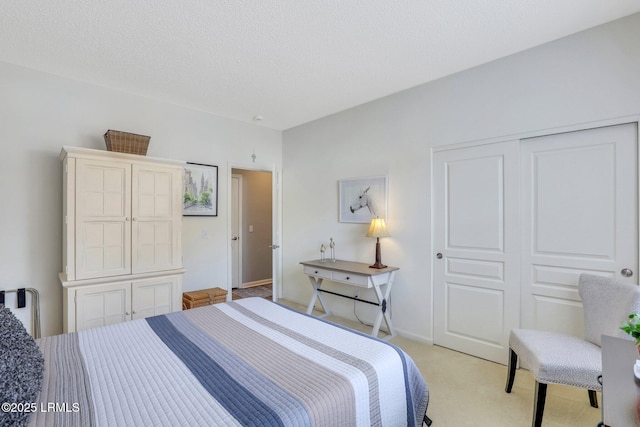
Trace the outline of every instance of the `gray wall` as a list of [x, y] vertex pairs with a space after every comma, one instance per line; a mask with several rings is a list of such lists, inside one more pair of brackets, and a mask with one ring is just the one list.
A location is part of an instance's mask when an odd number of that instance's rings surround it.
[[[285, 297], [305, 304], [312, 294], [308, 280], [302, 275], [299, 261], [317, 258], [319, 245], [335, 238], [337, 258], [372, 262], [375, 242], [365, 236], [367, 225], [338, 223], [337, 179], [389, 175], [389, 230], [393, 237], [382, 239], [383, 262], [400, 267], [392, 297], [392, 315], [400, 333], [427, 341], [432, 339], [430, 201], [430, 147], [583, 123], [640, 113], [640, 15], [635, 15], [408, 90], [281, 133], [183, 108], [11, 65], [0, 63], [0, 139], [4, 148], [0, 161], [0, 190], [6, 203], [0, 212], [0, 247], [1, 289], [32, 286], [41, 292], [44, 336], [61, 332], [62, 291], [56, 275], [61, 270], [61, 166], [58, 157], [62, 144], [103, 149], [102, 133], [109, 128], [152, 135], [149, 155], [219, 165], [219, 217], [185, 218], [183, 226], [185, 290], [228, 284], [230, 263], [228, 225], [229, 164], [269, 170], [283, 166], [283, 289]], [[352, 317], [353, 305], [336, 299], [336, 312]], [[358, 306], [360, 317], [371, 321], [375, 308]], [[258, 160], [254, 165], [250, 158], [255, 147]]]
[[[431, 197], [430, 147], [480, 140], [597, 121], [640, 113], [640, 13], [632, 16], [525, 51], [283, 132], [284, 250], [283, 293], [286, 298], [306, 304], [311, 295], [311, 288], [298, 263], [303, 260], [319, 258], [318, 247], [332, 236], [336, 241], [337, 258], [368, 262], [374, 260], [374, 242], [364, 237], [367, 225], [338, 223], [338, 179], [385, 175], [389, 177], [389, 216], [388, 227], [392, 237], [381, 239], [383, 263], [400, 268], [392, 294], [392, 313], [395, 326], [402, 334], [428, 342], [432, 340]], [[353, 305], [350, 301], [327, 295], [335, 312], [353, 318]], [[357, 309], [360, 317], [369, 322], [377, 309], [360, 303]], [[353, 290], [333, 285], [346, 293]]]
[[[62, 267], [62, 169], [58, 156], [63, 145], [104, 149], [103, 134], [108, 128], [151, 135], [148, 156], [170, 158], [219, 166], [218, 199], [218, 217], [183, 217], [183, 252], [185, 269], [184, 290], [190, 290], [216, 286], [225, 287], [230, 280], [229, 272], [228, 197], [230, 186], [230, 165], [248, 165], [267, 170], [281, 166], [281, 132], [218, 117], [213, 115], [43, 73], [0, 62], [0, 139], [3, 150], [0, 160], [0, 191], [4, 202], [0, 214], [0, 289], [13, 289], [19, 287], [34, 287], [40, 291], [43, 336], [62, 332], [62, 289], [57, 277]], [[22, 309], [18, 317], [28, 321], [28, 311]], [[255, 165], [250, 159], [254, 149], [257, 156]]]

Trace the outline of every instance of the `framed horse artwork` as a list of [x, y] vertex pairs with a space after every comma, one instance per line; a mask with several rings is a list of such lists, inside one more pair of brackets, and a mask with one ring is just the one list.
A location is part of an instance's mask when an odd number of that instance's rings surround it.
[[339, 222], [362, 223], [370, 223], [373, 218], [379, 217], [388, 220], [388, 178], [384, 176], [375, 177], [339, 180]]

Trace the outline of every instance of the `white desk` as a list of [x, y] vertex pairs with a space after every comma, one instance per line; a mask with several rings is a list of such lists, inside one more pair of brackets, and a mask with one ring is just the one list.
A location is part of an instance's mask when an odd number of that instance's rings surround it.
[[603, 386], [602, 397], [603, 424], [612, 427], [627, 427], [640, 426], [637, 406], [640, 401], [640, 381], [636, 380], [633, 371], [634, 362], [638, 357], [638, 352], [633, 341], [615, 337], [602, 335], [602, 382]]
[[[354, 262], [339, 260], [333, 261], [327, 260], [323, 262], [319, 260], [300, 262], [304, 267], [304, 273], [308, 276], [314, 291], [306, 313], [311, 314], [317, 299], [319, 300], [326, 315], [331, 314], [327, 304], [321, 293], [326, 291], [320, 289], [324, 279], [353, 286], [365, 288], [373, 288], [377, 300], [377, 304], [380, 308], [373, 326], [372, 335], [377, 337], [383, 318], [390, 335], [395, 335], [391, 319], [387, 310], [387, 303], [393, 283], [397, 267], [387, 267], [383, 269], [370, 268], [367, 263]], [[348, 298], [355, 299], [349, 296], [337, 294]], [[384, 286], [384, 294], [380, 287]]]

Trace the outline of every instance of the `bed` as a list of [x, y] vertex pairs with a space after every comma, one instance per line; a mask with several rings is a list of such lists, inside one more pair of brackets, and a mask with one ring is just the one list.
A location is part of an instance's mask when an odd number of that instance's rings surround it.
[[70, 425], [74, 426], [178, 426], [250, 425], [259, 426], [418, 426], [422, 424], [429, 398], [427, 385], [412, 360], [400, 349], [387, 342], [301, 313], [262, 298], [249, 298], [240, 300], [36, 340], [44, 358], [44, 372], [38, 401], [28, 419], [30, 426]]

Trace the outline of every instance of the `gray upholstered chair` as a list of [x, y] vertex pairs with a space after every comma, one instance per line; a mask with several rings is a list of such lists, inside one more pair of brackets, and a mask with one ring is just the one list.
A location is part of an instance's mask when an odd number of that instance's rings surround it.
[[511, 331], [509, 342], [510, 350], [507, 381], [505, 391], [510, 394], [513, 385], [518, 357], [524, 367], [528, 368], [535, 379], [535, 390], [532, 426], [541, 426], [546, 396], [547, 384], [562, 384], [588, 389], [591, 406], [598, 408], [596, 392], [603, 390], [598, 378], [602, 373], [601, 358], [601, 334], [630, 338], [618, 328], [630, 313], [640, 313], [640, 287], [608, 278], [583, 273], [579, 279], [579, 293], [583, 303], [585, 324], [585, 339], [558, 333], [524, 329], [515, 329]]

